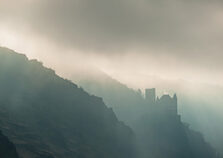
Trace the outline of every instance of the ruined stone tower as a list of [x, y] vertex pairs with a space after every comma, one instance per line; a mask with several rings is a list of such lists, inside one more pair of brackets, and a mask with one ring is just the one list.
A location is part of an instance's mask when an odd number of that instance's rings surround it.
[[145, 92], [145, 98], [148, 103], [155, 103], [156, 99], [156, 92], [155, 88], [150, 88], [152, 89], [146, 89]]

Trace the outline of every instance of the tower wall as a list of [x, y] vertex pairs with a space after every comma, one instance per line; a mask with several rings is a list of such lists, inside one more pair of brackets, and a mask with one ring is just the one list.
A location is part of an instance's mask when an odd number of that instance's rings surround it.
[[145, 92], [145, 99], [149, 102], [155, 103], [156, 97], [156, 92], [155, 88], [151, 88], [153, 89], [146, 89]]

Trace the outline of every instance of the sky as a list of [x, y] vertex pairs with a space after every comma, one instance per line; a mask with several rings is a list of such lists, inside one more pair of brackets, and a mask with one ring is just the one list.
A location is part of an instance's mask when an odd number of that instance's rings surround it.
[[168, 80], [176, 80], [181, 79], [196, 82], [203, 82], [218, 85], [223, 85], [223, 28], [223, 2], [219, 0], [115, 0], [27, 0], [0, 0], [0, 45], [10, 48], [25, 54], [30, 58], [36, 58], [44, 63], [48, 67], [54, 68], [60, 74], [65, 75], [71, 73], [77, 69], [86, 69], [90, 67], [98, 68], [119, 80], [136, 86], [139, 82], [144, 83], [147, 77], [156, 77]]
[[[222, 133], [221, 125], [222, 121], [223, 85], [223, 0], [0, 0], [0, 46], [4, 46], [26, 55], [31, 59], [37, 59], [42, 62], [46, 66], [54, 69], [56, 73], [64, 77], [68, 78], [77, 72], [81, 72], [85, 73], [94, 69], [99, 69], [132, 88], [148, 88], [155, 87], [164, 93], [177, 92], [180, 104], [188, 97], [192, 101], [190, 111], [196, 118], [195, 120], [200, 123], [203, 129], [210, 129], [200, 131], [206, 131], [205, 136], [209, 135], [208, 131], [212, 129]], [[215, 124], [206, 124], [200, 114], [204, 114], [208, 121], [215, 122]], [[215, 134], [211, 133], [210, 136], [212, 136], [221, 142]], [[192, 124], [190, 116], [186, 121]], [[214, 115], [209, 114], [213, 109]], [[194, 110], [197, 105], [199, 110]], [[174, 89], [169, 90], [170, 87]]]

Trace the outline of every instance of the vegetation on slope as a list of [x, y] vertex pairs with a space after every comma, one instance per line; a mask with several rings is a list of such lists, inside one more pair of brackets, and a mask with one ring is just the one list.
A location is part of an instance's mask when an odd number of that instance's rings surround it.
[[106, 107], [101, 98], [90, 95], [76, 85], [69, 81], [57, 76], [53, 70], [45, 68], [42, 64], [34, 60], [30, 61], [25, 56], [14, 52], [5, 48], [0, 48], [0, 112], [0, 129], [14, 142], [21, 157], [37, 158], [43, 155], [50, 155], [47, 157], [64, 158], [131, 158], [135, 157], [134, 135], [130, 128], [118, 121], [112, 109]]

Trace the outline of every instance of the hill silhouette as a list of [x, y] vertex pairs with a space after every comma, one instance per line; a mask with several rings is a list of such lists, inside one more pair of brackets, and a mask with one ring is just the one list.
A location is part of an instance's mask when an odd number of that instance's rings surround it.
[[15, 145], [21, 158], [106, 158], [136, 158], [135, 138], [134, 134], [130, 128], [117, 119], [112, 109], [106, 107], [101, 98], [89, 94], [71, 82], [60, 77], [52, 70], [44, 67], [41, 63], [35, 60], [30, 60], [24, 55], [18, 54], [13, 51], [6, 48], [0, 48], [0, 128], [9, 138]]
[[[210, 144], [206, 142], [201, 133], [195, 131], [189, 128], [188, 124], [182, 122], [180, 116], [175, 108], [177, 108], [177, 100], [176, 96], [172, 97], [165, 95], [160, 98], [153, 98], [157, 101], [148, 102], [144, 97], [141, 91], [135, 91], [129, 88], [123, 84], [103, 73], [98, 71], [98, 72], [90, 74], [88, 73], [77, 81], [80, 85], [90, 93], [97, 95], [102, 96], [105, 101], [107, 105], [113, 107], [113, 108], [119, 119], [123, 121], [132, 128], [136, 135], [138, 142], [138, 147], [143, 158], [151, 157], [154, 158], [180, 158], [196, 158], [200, 157], [205, 158], [215, 158], [220, 157], [219, 153], [218, 153], [212, 148]], [[173, 108], [174, 109], [173, 116], [171, 112]], [[76, 76], [73, 76], [73, 80], [75, 80]]]

